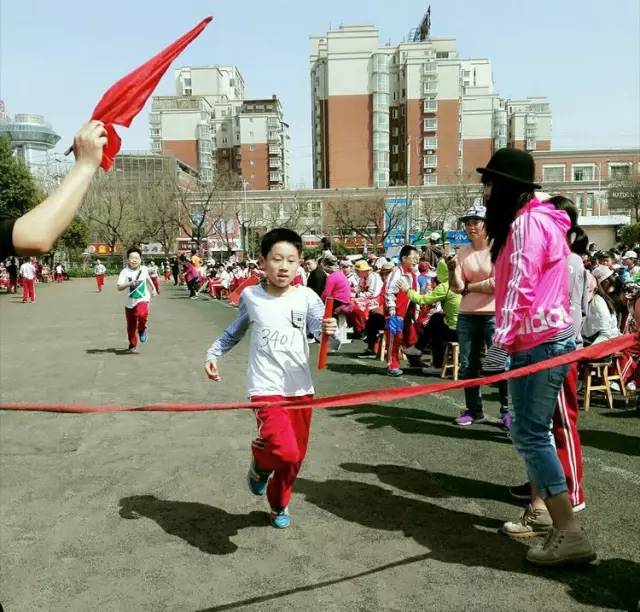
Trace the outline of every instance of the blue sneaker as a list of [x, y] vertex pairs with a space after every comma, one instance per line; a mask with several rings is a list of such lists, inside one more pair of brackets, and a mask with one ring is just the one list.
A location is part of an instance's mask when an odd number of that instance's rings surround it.
[[257, 466], [254, 458], [252, 457], [251, 463], [247, 475], [247, 480], [250, 490], [254, 495], [261, 496], [265, 494], [271, 472], [265, 472], [260, 470]]
[[388, 369], [387, 374], [389, 376], [394, 377], [398, 377], [402, 375], [403, 375], [403, 371], [401, 369], [397, 368], [395, 369]]
[[289, 527], [291, 523], [291, 518], [286, 507], [284, 509], [277, 511], [272, 509], [270, 516], [270, 521], [272, 526], [279, 529], [283, 529]]
[[143, 330], [144, 331], [139, 332], [139, 338], [141, 343], [143, 343], [147, 341], [148, 339], [148, 334], [147, 329]]

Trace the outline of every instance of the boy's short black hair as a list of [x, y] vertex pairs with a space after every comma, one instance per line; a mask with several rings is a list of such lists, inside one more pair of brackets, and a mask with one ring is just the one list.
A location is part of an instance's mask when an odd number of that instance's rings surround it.
[[127, 257], [129, 257], [131, 253], [137, 252], [140, 256], [142, 259], [142, 253], [140, 248], [136, 246], [132, 246], [134, 247], [130, 247], [127, 251]]
[[404, 256], [409, 256], [412, 251], [417, 251], [416, 247], [412, 245], [408, 244], [403, 246], [399, 254], [399, 257], [401, 261]]
[[302, 240], [300, 235], [296, 232], [287, 228], [275, 228], [264, 235], [261, 242], [261, 253], [263, 257], [267, 256], [275, 244], [279, 242], [287, 242], [295, 247], [299, 254], [302, 252]]

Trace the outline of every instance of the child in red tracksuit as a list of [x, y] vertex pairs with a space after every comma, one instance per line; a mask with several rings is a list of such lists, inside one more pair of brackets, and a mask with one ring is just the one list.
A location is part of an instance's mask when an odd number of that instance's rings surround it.
[[400, 266], [391, 273], [386, 285], [386, 306], [388, 318], [386, 325], [387, 341], [389, 357], [388, 376], [399, 376], [403, 373], [399, 366], [399, 352], [403, 346], [408, 355], [421, 355], [420, 351], [412, 349], [417, 341], [418, 337], [414, 322], [415, 306], [411, 302], [406, 291], [399, 289], [398, 284], [401, 279], [405, 279], [412, 290], [418, 290], [417, 276], [415, 271], [419, 258], [417, 250], [411, 245], [404, 245], [400, 252]]
[[253, 494], [262, 496], [266, 491], [271, 510], [270, 520], [273, 527], [284, 528], [291, 524], [288, 509], [292, 488], [305, 456], [308, 443], [312, 409], [287, 408], [286, 404], [292, 401], [312, 398], [314, 393], [308, 362], [307, 331], [319, 338], [321, 333], [334, 336], [338, 326], [334, 318], [323, 319], [324, 305], [315, 292], [304, 286], [293, 286], [302, 249], [302, 238], [293, 230], [278, 228], [267, 233], [262, 240], [261, 251], [264, 258], [265, 281], [258, 285], [245, 288], [240, 297], [238, 317], [212, 345], [206, 355], [205, 371], [210, 380], [221, 381], [217, 360], [239, 342], [251, 326], [250, 350], [247, 374], [247, 390], [250, 401], [271, 402], [269, 406], [255, 410], [259, 436], [252, 442], [252, 459], [248, 475], [248, 484]]

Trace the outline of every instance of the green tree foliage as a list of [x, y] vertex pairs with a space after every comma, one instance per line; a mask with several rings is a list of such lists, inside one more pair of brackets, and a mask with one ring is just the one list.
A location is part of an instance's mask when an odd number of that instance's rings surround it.
[[632, 246], [640, 243], [640, 223], [636, 223], [625, 227], [621, 230], [620, 236], [621, 240], [624, 244], [628, 246]]
[[20, 216], [38, 203], [43, 197], [28, 168], [13, 156], [9, 139], [5, 136], [0, 136], [0, 213], [16, 217]]
[[66, 251], [72, 254], [79, 254], [86, 248], [90, 241], [90, 232], [88, 224], [85, 220], [76, 216], [68, 228], [56, 242], [53, 249], [55, 251]]

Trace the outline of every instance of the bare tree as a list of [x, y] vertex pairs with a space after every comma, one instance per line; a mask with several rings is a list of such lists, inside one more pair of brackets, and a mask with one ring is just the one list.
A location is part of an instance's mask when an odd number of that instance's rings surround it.
[[228, 226], [227, 222], [232, 219], [237, 219], [239, 212], [239, 202], [237, 196], [232, 193], [239, 191], [241, 184], [241, 178], [232, 172], [217, 175], [211, 183], [201, 183], [195, 192], [184, 189], [178, 190], [177, 194], [178, 214], [178, 225], [182, 232], [194, 242], [200, 244], [210, 236], [217, 236], [222, 240], [229, 239]]
[[381, 247], [389, 236], [402, 227], [406, 219], [405, 198], [388, 198], [384, 195], [364, 196], [356, 196], [348, 195], [337, 199], [328, 204], [330, 213], [332, 218], [329, 224], [329, 233], [342, 239], [355, 235], [360, 237], [375, 248]]

